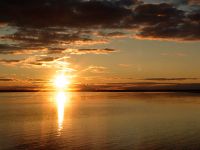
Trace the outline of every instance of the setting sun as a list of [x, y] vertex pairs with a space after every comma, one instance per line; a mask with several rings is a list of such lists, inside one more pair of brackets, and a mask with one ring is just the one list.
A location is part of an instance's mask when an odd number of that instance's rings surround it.
[[54, 80], [55, 87], [59, 89], [63, 89], [68, 87], [70, 83], [70, 81], [69, 77], [63, 74], [60, 74], [56, 76]]

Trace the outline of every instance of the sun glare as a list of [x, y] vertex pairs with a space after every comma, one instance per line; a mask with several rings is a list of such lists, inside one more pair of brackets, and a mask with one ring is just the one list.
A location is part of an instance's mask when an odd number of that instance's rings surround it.
[[70, 84], [70, 80], [69, 77], [64, 74], [60, 74], [56, 76], [54, 82], [56, 88], [59, 89], [63, 89], [68, 88], [69, 84]]

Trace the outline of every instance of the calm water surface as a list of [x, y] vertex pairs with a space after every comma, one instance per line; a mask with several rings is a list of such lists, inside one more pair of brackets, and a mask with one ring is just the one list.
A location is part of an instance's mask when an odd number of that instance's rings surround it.
[[191, 150], [200, 149], [200, 94], [154, 93], [70, 93], [59, 92], [55, 93], [0, 93], [0, 150], [25, 149], [38, 149], [51, 150], [55, 149], [99, 150], [158, 150], [162, 149], [171, 150], [175, 149], [180, 150]]

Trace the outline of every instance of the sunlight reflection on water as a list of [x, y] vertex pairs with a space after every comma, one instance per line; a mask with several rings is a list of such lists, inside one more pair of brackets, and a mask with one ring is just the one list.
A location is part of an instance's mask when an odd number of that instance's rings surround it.
[[55, 97], [57, 109], [58, 126], [58, 134], [60, 137], [61, 133], [61, 132], [63, 128], [64, 116], [65, 110], [65, 106], [69, 104], [70, 98], [69, 93], [66, 93], [62, 91], [60, 91], [56, 93], [56, 97]]

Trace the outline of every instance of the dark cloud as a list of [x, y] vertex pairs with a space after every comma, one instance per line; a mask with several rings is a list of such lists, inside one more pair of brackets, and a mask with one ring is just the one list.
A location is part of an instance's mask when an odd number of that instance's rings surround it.
[[105, 0], [103, 1], [95, 0], [86, 1], [80, 0], [32, 0], [28, 1], [24, 0], [2, 0], [0, 4], [1, 12], [0, 20], [3, 22], [9, 23], [10, 25], [32, 27], [46, 27], [59, 26], [78, 27], [99, 26], [120, 26], [119, 21], [129, 14], [131, 10], [126, 7], [138, 2], [135, 0], [117, 0], [111, 1]]
[[48, 57], [42, 57], [36, 60], [38, 62], [50, 62], [58, 59], [60, 57], [50, 57], [46, 56]]
[[13, 34], [9, 34], [1, 37], [2, 40], [8, 40], [14, 42], [18, 42], [18, 47], [14, 45], [10, 47], [8, 46], [9, 49], [12, 49], [12, 47], [16, 49], [20, 46], [20, 48], [47, 48], [53, 46], [51, 45], [60, 44], [69, 44], [73, 43], [77, 41], [87, 42], [88, 41], [92, 41], [89, 36], [82, 35], [80, 31], [72, 32], [71, 32], [68, 30], [62, 29], [64, 30], [59, 29], [55, 29], [47, 28], [43, 29], [31, 28], [20, 28], [18, 31]]
[[104, 48], [106, 49], [70, 49], [65, 52], [69, 52], [71, 54], [75, 54], [79, 55], [86, 54], [107, 54], [118, 51], [114, 49]]
[[43, 56], [35, 56], [33, 57], [24, 58], [18, 59], [0, 59], [0, 64], [7, 65], [20, 65], [22, 67], [31, 67], [35, 66], [42, 67], [51, 67], [49, 66], [55, 62], [53, 61], [59, 61], [57, 60], [64, 58], [62, 57]]
[[48, 49], [47, 53], [50, 54], [62, 54], [66, 53], [76, 55], [91, 54], [107, 54], [115, 52], [117, 52], [117, 50], [109, 48], [95, 49], [96, 48], [91, 49], [93, 48], [76, 49], [70, 48], [69, 49], [63, 48], [51, 48], [49, 49]]
[[150, 0], [152, 1], [148, 0], [144, 0], [146, 4], [147, 3], [155, 3], [153, 4], [167, 3], [172, 4], [177, 6], [188, 5], [200, 4], [199, 0]]
[[8, 64], [11, 65], [20, 63], [22, 60], [14, 59], [9, 60], [7, 59], [0, 59], [0, 63], [4, 64]]
[[117, 38], [125, 37], [126, 35], [126, 33], [118, 31], [114, 32], [104, 32], [102, 31], [98, 33], [98, 36], [108, 37]]
[[181, 22], [181, 20], [184, 16], [184, 12], [180, 10], [179, 10], [172, 5], [171, 4], [163, 3], [161, 4], [147, 4], [141, 5], [136, 8], [134, 12], [133, 21], [135, 23], [141, 25], [145, 25], [149, 26], [150, 25], [163, 24], [172, 23], [176, 24], [180, 22]]
[[196, 25], [200, 24], [200, 10], [198, 11], [194, 11], [190, 14], [188, 15], [189, 21], [190, 19], [193, 23], [194, 24], [198, 24]]
[[8, 82], [13, 81], [15, 80], [11, 78], [6, 78], [0, 77], [0, 83], [1, 81], [4, 82], [10, 81]]
[[[1, 0], [0, 5], [0, 24], [3, 24], [5, 29], [6, 27], [15, 28], [16, 31], [9, 31], [5, 34], [0, 34], [1, 43], [0, 46], [0, 54], [10, 54], [26, 50], [42, 50], [47, 49], [50, 54], [63, 52], [61, 49], [71, 48], [69, 47], [73, 45], [79, 46], [85, 44], [95, 44], [108, 42], [99, 36], [118, 38], [127, 35], [120, 31], [122, 29], [128, 32], [132, 31], [137, 34], [132, 36], [135, 38], [148, 39], [178, 40], [180, 41], [193, 41], [200, 40], [200, 8], [192, 6], [190, 5], [195, 5], [199, 6], [199, 1], [195, 0], [169, 0], [171, 1], [162, 0], [158, 1], [154, 0], [149, 1], [133, 0], [28, 0]], [[105, 29], [116, 29], [119, 31], [105, 32]], [[94, 33], [96, 30], [100, 31], [95, 37]], [[184, 5], [184, 8], [180, 8], [180, 5]]]
[[24, 47], [22, 47], [10, 44], [0, 44], [0, 54], [13, 54], [18, 52], [19, 51], [24, 50]]
[[[198, 11], [194, 11], [188, 14], [187, 15], [184, 11], [178, 10], [172, 6], [168, 4], [158, 4], [159, 8], [156, 7], [151, 5], [147, 5], [151, 8], [148, 9], [151, 11], [155, 10], [160, 10], [164, 9], [163, 13], [159, 11], [156, 14], [159, 16], [154, 18], [152, 16], [152, 20], [148, 21], [150, 19], [146, 19], [142, 20], [142, 23], [151, 24], [149, 25], [145, 25], [142, 29], [137, 35], [140, 38], [161, 39], [173, 40], [188, 41], [199, 40], [200, 38], [200, 30], [199, 13]], [[160, 18], [160, 19], [157, 18], [161, 17]], [[141, 7], [143, 6], [138, 6]]]
[[200, 1], [198, 0], [189, 0], [187, 1], [191, 4], [196, 4], [200, 5]]

